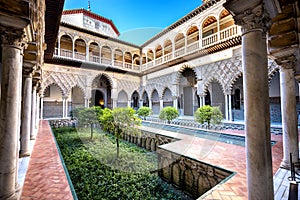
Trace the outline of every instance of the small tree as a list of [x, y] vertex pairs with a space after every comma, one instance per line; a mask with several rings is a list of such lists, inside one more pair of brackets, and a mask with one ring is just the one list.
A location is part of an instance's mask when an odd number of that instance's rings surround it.
[[152, 112], [151, 108], [144, 106], [140, 107], [137, 111], [138, 116], [144, 117], [143, 118], [145, 121], [146, 119], [146, 117], [150, 115]]
[[162, 120], [167, 120], [167, 121], [170, 125], [171, 120], [172, 120], [178, 117], [179, 115], [179, 113], [177, 109], [173, 107], [169, 106], [168, 106], [164, 108], [160, 111], [159, 118]]
[[93, 137], [93, 130], [94, 124], [98, 123], [99, 114], [100, 116], [102, 113], [102, 111], [101, 107], [95, 106], [94, 107], [81, 109], [76, 114], [78, 118], [78, 122], [80, 126], [82, 126], [89, 125], [91, 129], [91, 140]]
[[220, 107], [212, 107], [208, 105], [206, 105], [197, 109], [194, 115], [196, 121], [202, 124], [207, 123], [209, 126], [210, 124], [211, 123], [216, 124], [220, 124], [222, 120], [222, 114], [219, 108]]
[[103, 110], [102, 114], [99, 118], [99, 120], [101, 124], [104, 131], [107, 131], [115, 135], [116, 139], [117, 147], [117, 158], [119, 158], [119, 141], [125, 132], [126, 133], [130, 134], [135, 135], [139, 133], [139, 131], [136, 127], [136, 125], [140, 125], [141, 121], [142, 120], [135, 115], [135, 110], [132, 108], [127, 107], [129, 108], [116, 108], [112, 110], [108, 109], [107, 108]]
[[129, 107], [125, 108], [117, 108], [113, 109], [112, 114], [114, 121], [114, 135], [116, 136], [117, 148], [117, 158], [119, 158], [119, 141], [120, 139], [124, 134], [125, 133], [134, 135], [138, 133], [138, 131], [135, 126], [141, 124], [141, 119], [139, 118], [135, 115], [135, 110], [132, 108]]

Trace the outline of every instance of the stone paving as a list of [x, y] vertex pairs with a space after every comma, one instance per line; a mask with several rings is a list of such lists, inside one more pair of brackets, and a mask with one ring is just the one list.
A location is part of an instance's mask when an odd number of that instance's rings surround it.
[[69, 200], [73, 199], [73, 197], [62, 164], [61, 160], [58, 153], [54, 139], [52, 135], [50, 127], [47, 121], [41, 121], [39, 126], [39, 130], [37, 136], [35, 144], [30, 160], [27, 174], [26, 175], [25, 181], [23, 189], [21, 196], [21, 200], [62, 200], [64, 199]]
[[[166, 148], [176, 152], [176, 148], [180, 147], [183, 154], [201, 161], [230, 170], [237, 173], [234, 176], [223, 183], [218, 185], [198, 199], [233, 199], [247, 199], [246, 172], [246, 168], [245, 147], [213, 141], [207, 140], [200, 138], [184, 135], [180, 140], [163, 146]], [[54, 140], [47, 121], [42, 121], [40, 124], [40, 128], [34, 150], [31, 157], [29, 169], [26, 177], [21, 200], [22, 199], [28, 200], [31, 199], [73, 199], [62, 165], [55, 146]], [[272, 148], [273, 162], [273, 173], [275, 174], [279, 168], [282, 157], [282, 135], [272, 134], [272, 140], [277, 142]], [[244, 136], [244, 130], [227, 130], [218, 131], [223, 133]], [[283, 199], [281, 191], [281, 197], [275, 195], [275, 199]], [[282, 180], [283, 180], [283, 176], [276, 178]], [[186, 147], [183, 152], [182, 147]], [[274, 181], [278, 186], [278, 181]], [[284, 176], [287, 176], [287, 171]], [[285, 183], [286, 185], [286, 181], [281, 181]]]

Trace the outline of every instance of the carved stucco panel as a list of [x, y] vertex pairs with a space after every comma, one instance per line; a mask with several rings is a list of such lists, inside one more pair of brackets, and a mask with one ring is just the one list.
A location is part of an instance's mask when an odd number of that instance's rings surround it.
[[86, 80], [85, 76], [81, 76], [76, 74], [66, 73], [55, 72], [49, 71], [45, 71], [44, 69], [43, 74], [43, 79], [42, 88], [42, 92], [44, 92], [47, 87], [52, 84], [57, 85], [61, 90], [64, 96], [67, 96], [73, 87], [78, 86], [82, 91], [85, 97], [86, 95]]
[[[128, 99], [131, 99], [131, 96], [135, 90], [138, 91], [139, 91], [139, 86], [140, 88], [139, 82], [130, 81], [126, 80], [118, 80], [117, 84], [118, 88], [117, 86], [117, 92], [119, 95], [119, 92], [123, 90], [127, 93], [128, 97]], [[141, 98], [141, 94], [139, 94], [140, 96]]]

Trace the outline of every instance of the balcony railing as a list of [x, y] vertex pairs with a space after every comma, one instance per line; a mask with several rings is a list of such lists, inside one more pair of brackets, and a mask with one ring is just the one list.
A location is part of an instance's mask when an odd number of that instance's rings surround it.
[[121, 67], [123, 67], [123, 62], [121, 61], [115, 60], [114, 62], [114, 66]]
[[[89, 62], [97, 63], [106, 65], [110, 65], [117, 68], [121, 68], [127, 70], [133, 70], [137, 71], [146, 70], [174, 59], [193, 53], [196, 51], [215, 45], [218, 43], [222, 42], [237, 36], [241, 36], [241, 29], [239, 26], [233, 25], [216, 33], [203, 38], [188, 45], [175, 50], [174, 52], [169, 52], [169, 53], [158, 58], [148, 62], [140, 65], [124, 62], [118, 60], [112, 61], [111, 59], [92, 55], [88, 55]], [[59, 49], [55, 48], [55, 55], [57, 56], [64, 57], [86, 61], [87, 57], [84, 53], [74, 52], [64, 49]]]
[[[217, 33], [210, 35], [206, 37], [202, 38], [202, 40], [196, 41], [188, 45], [175, 50], [174, 52], [171, 52], [165, 55], [163, 55], [163, 60], [161, 63], [160, 60], [156, 59], [154, 61], [156, 65], [161, 64], [162, 64], [173, 59], [187, 55], [195, 52], [196, 51], [204, 49], [217, 44], [218, 43], [225, 41], [234, 37], [242, 35], [241, 34], [241, 28], [238, 26], [234, 25], [224, 29]], [[154, 66], [152, 61], [142, 65], [142, 70], [146, 70]]]

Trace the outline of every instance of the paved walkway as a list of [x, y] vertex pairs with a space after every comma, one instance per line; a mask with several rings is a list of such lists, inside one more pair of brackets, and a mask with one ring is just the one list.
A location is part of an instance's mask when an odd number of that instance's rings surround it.
[[[179, 141], [167, 144], [163, 148], [175, 150], [179, 147], [186, 147], [184, 151], [180, 150], [184, 155], [197, 159], [201, 161], [233, 171], [238, 173], [224, 183], [215, 187], [199, 199], [215, 199], [213, 200], [229, 199], [233, 200], [238, 199], [247, 199], [246, 168], [245, 147], [213, 141], [207, 140], [200, 138], [185, 135]], [[37, 199], [42, 200], [48, 199], [50, 200], [61, 199], [73, 199], [55, 144], [50, 128], [47, 121], [41, 121], [40, 128], [37, 137], [36, 143], [31, 157], [30, 164], [26, 177], [21, 200]], [[272, 147], [273, 163], [273, 171], [274, 175], [278, 171], [282, 157], [282, 135], [278, 135], [272, 134], [272, 140], [278, 142]], [[281, 171], [275, 178], [274, 185], [278, 188], [285, 187], [282, 189], [277, 189], [275, 194], [275, 199], [285, 199], [288, 190], [288, 186], [285, 180], [289, 173], [288, 171]], [[244, 136], [244, 131], [240, 130], [224, 130], [221, 132], [225, 133]]]
[[23, 189], [21, 196], [21, 200], [62, 200], [64, 199], [69, 200], [73, 199], [73, 197], [60, 159], [53, 136], [52, 135], [50, 127], [47, 121], [41, 121], [39, 126], [39, 130], [37, 136], [35, 144], [30, 160], [28, 170], [27, 172]]

